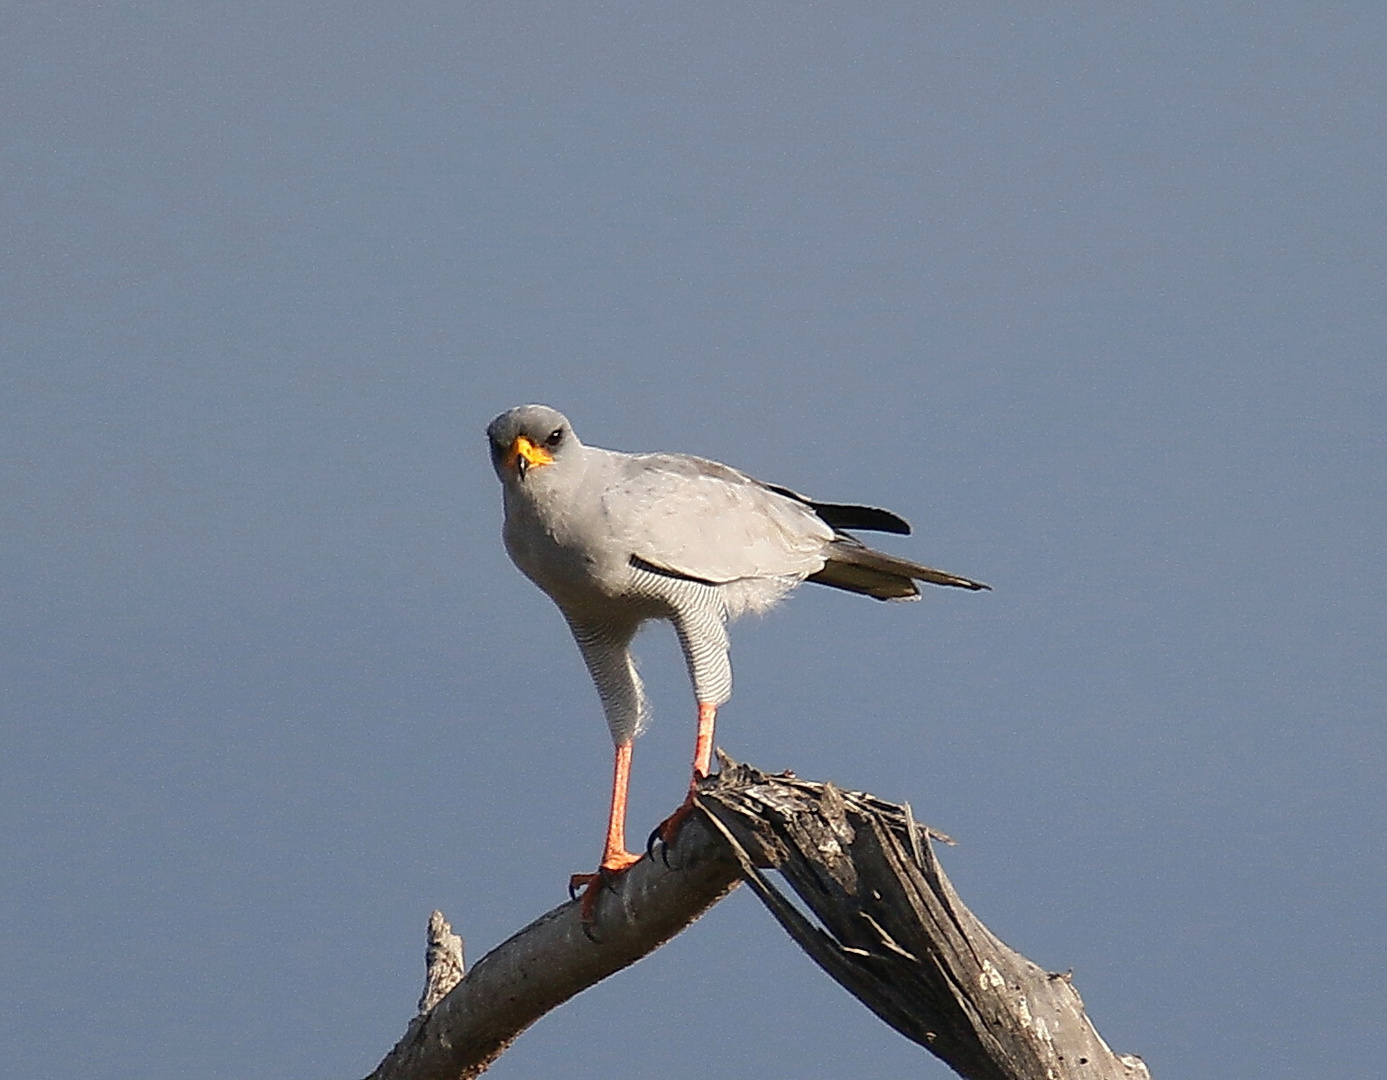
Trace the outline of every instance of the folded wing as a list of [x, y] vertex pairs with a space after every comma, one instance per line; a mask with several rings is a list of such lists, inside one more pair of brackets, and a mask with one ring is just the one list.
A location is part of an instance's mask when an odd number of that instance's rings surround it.
[[714, 584], [752, 578], [805, 577], [823, 568], [825, 551], [835, 538], [835, 531], [806, 504], [783, 495], [732, 468], [700, 458], [673, 454], [630, 455], [603, 497], [603, 509], [612, 532], [624, 542], [632, 556], [651, 567]]
[[920, 595], [917, 581], [972, 590], [988, 589], [987, 585], [869, 548], [842, 530], [851, 528], [907, 534], [911, 527], [895, 514], [873, 507], [815, 502], [787, 488], [770, 486], [720, 463], [686, 455], [652, 454], [626, 456], [616, 482], [608, 489], [602, 505], [610, 527], [626, 546], [634, 566], [718, 585], [746, 579], [794, 577], [884, 600], [915, 599]]

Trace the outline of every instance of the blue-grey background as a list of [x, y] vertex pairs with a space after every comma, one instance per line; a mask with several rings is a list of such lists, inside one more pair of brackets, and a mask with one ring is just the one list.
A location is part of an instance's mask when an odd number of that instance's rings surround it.
[[[290, 1078], [362, 1076], [403, 1032], [419, 989], [427, 912], [441, 906], [476, 956], [561, 899], [567, 874], [592, 867], [600, 848], [610, 751], [595, 696], [557, 611], [506, 562], [482, 428], [503, 407], [538, 399], [562, 408], [597, 445], [700, 452], [824, 498], [878, 502], [917, 524], [889, 548], [992, 583], [993, 594], [933, 593], [923, 605], [884, 605], [814, 587], [733, 632], [738, 684], [718, 741], [738, 758], [903, 799], [962, 842], [943, 857], [962, 894], [1006, 941], [1075, 979], [1103, 1035], [1165, 1078], [1360, 1078], [1387, 1050], [1384, 749], [1384, 95], [1387, 11], [1381, 4], [310, 3], [56, 3], [5, 5], [0, 43], [3, 750], [0, 762], [0, 1055], [14, 1077]], [[822, 976], [742, 893], [663, 951], [542, 1020], [495, 1067], [495, 1077], [700, 1078], [710, 1057], [738, 1075], [948, 1076]], [[631, 825], [638, 838], [680, 800], [692, 741], [693, 707], [671, 634], [662, 626], [640, 644], [657, 719], [637, 749]]]

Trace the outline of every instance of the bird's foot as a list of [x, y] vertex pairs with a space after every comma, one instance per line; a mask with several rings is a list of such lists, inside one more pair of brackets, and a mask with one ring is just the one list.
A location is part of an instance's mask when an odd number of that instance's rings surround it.
[[586, 933], [593, 924], [596, 899], [602, 888], [612, 888], [616, 878], [640, 860], [642, 856], [624, 850], [606, 855], [595, 872], [574, 874], [570, 877], [569, 890], [571, 899], [577, 899], [579, 890], [583, 890], [580, 916]]
[[669, 868], [668, 852], [694, 807], [694, 791], [692, 787], [683, 803], [651, 832], [647, 841], [647, 854], [653, 858], [657, 839], [661, 846], [660, 856], [665, 866]]

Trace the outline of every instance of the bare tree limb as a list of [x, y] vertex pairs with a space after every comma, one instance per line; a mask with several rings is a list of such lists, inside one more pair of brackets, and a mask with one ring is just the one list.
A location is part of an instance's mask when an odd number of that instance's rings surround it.
[[545, 914], [484, 956], [432, 1010], [415, 1018], [405, 1035], [367, 1080], [465, 1080], [480, 1075], [511, 1042], [544, 1013], [651, 952], [689, 925], [738, 883], [739, 865], [726, 843], [697, 815], [689, 819], [668, 853], [669, 869], [661, 858], [643, 860], [621, 875], [598, 898], [590, 937], [583, 931], [577, 902], [567, 902]]
[[[1113, 1054], [1090, 1023], [1068, 975], [1046, 972], [998, 940], [962, 903], [936, 860], [930, 841], [949, 838], [917, 823], [909, 807], [783, 774], [771, 776], [723, 758], [722, 773], [701, 783], [694, 813], [667, 854], [672, 871], [659, 859], [640, 861], [599, 896], [590, 937], [581, 925], [577, 903], [562, 904], [490, 952], [428, 1012], [421, 1014], [368, 1080], [465, 1080], [479, 1075], [523, 1030], [552, 1008], [652, 951], [672, 937], [745, 878], [782, 926], [826, 972], [899, 1032], [930, 1050], [968, 1080], [1150, 1080], [1140, 1058]], [[460, 941], [456, 963], [434, 952], [434, 942], [447, 944], [447, 925], [438, 912], [432, 921], [430, 980], [446, 981], [461, 971]], [[819, 926], [781, 893], [763, 871], [773, 867], [818, 920]]]

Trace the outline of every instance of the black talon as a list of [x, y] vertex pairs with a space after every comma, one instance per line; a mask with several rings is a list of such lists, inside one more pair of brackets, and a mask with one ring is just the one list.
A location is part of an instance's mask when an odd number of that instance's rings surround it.
[[653, 861], [656, 841], [660, 843], [660, 858], [666, 869], [674, 869], [669, 860], [670, 843], [662, 834], [663, 824], [652, 831], [647, 841], [647, 854]]

